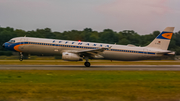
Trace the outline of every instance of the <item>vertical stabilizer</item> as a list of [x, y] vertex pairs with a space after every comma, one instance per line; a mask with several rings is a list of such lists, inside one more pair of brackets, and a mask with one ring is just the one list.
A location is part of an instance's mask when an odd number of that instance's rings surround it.
[[170, 41], [172, 37], [174, 29], [174, 27], [167, 27], [163, 32], [150, 43], [147, 47], [155, 48], [165, 50], [167, 50], [169, 46]]

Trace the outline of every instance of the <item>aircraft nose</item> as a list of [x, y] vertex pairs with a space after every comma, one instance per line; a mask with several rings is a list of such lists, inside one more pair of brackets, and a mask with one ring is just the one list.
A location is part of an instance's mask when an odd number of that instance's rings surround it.
[[5, 43], [1, 46], [4, 48], [5, 48]]

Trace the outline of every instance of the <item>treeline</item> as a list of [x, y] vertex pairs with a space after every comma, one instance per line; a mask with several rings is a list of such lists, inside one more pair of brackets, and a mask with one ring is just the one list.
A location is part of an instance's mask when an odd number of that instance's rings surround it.
[[[48, 38], [57, 39], [68, 40], [72, 40], [79, 41], [77, 40], [92, 42], [105, 43], [118, 44], [123, 45], [132, 44], [138, 46], [145, 46], [147, 45], [154, 40], [154, 38], [158, 36], [160, 33], [159, 31], [155, 31], [147, 35], [140, 35], [134, 31], [132, 30], [126, 30], [118, 32], [116, 32], [110, 29], [106, 29], [101, 32], [95, 31], [94, 31], [90, 28], [86, 28], [82, 31], [75, 30], [60, 32], [52, 32], [52, 30], [50, 28], [40, 29], [29, 31], [25, 31], [20, 29], [16, 29], [8, 27], [4, 28], [0, 27], [0, 55], [12, 55], [12, 52], [9, 51], [5, 51], [2, 47], [2, 45], [3, 43], [8, 41], [12, 38], [17, 37], [21, 37], [25, 36], [29, 37]], [[176, 51], [176, 55], [180, 55], [180, 31], [175, 33], [174, 34], [169, 47], [169, 50]]]

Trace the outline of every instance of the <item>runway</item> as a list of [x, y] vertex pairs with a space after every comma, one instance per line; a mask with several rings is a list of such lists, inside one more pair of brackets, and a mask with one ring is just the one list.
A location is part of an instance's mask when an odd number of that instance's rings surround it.
[[107, 70], [105, 71], [110, 70], [123, 70], [127, 71], [125, 70], [134, 71], [180, 71], [180, 65], [110, 65], [100, 66], [96, 66], [86, 67], [81, 65], [77, 66], [67, 65], [0, 65], [0, 70], [83, 70], [81, 71], [89, 70]]

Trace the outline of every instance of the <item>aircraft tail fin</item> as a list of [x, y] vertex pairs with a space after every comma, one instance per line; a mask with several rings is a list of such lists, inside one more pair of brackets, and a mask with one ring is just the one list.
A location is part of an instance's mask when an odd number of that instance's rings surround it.
[[170, 41], [172, 37], [174, 29], [174, 27], [167, 27], [164, 31], [151, 42], [147, 47], [155, 48], [165, 50], [167, 50], [169, 46]]

